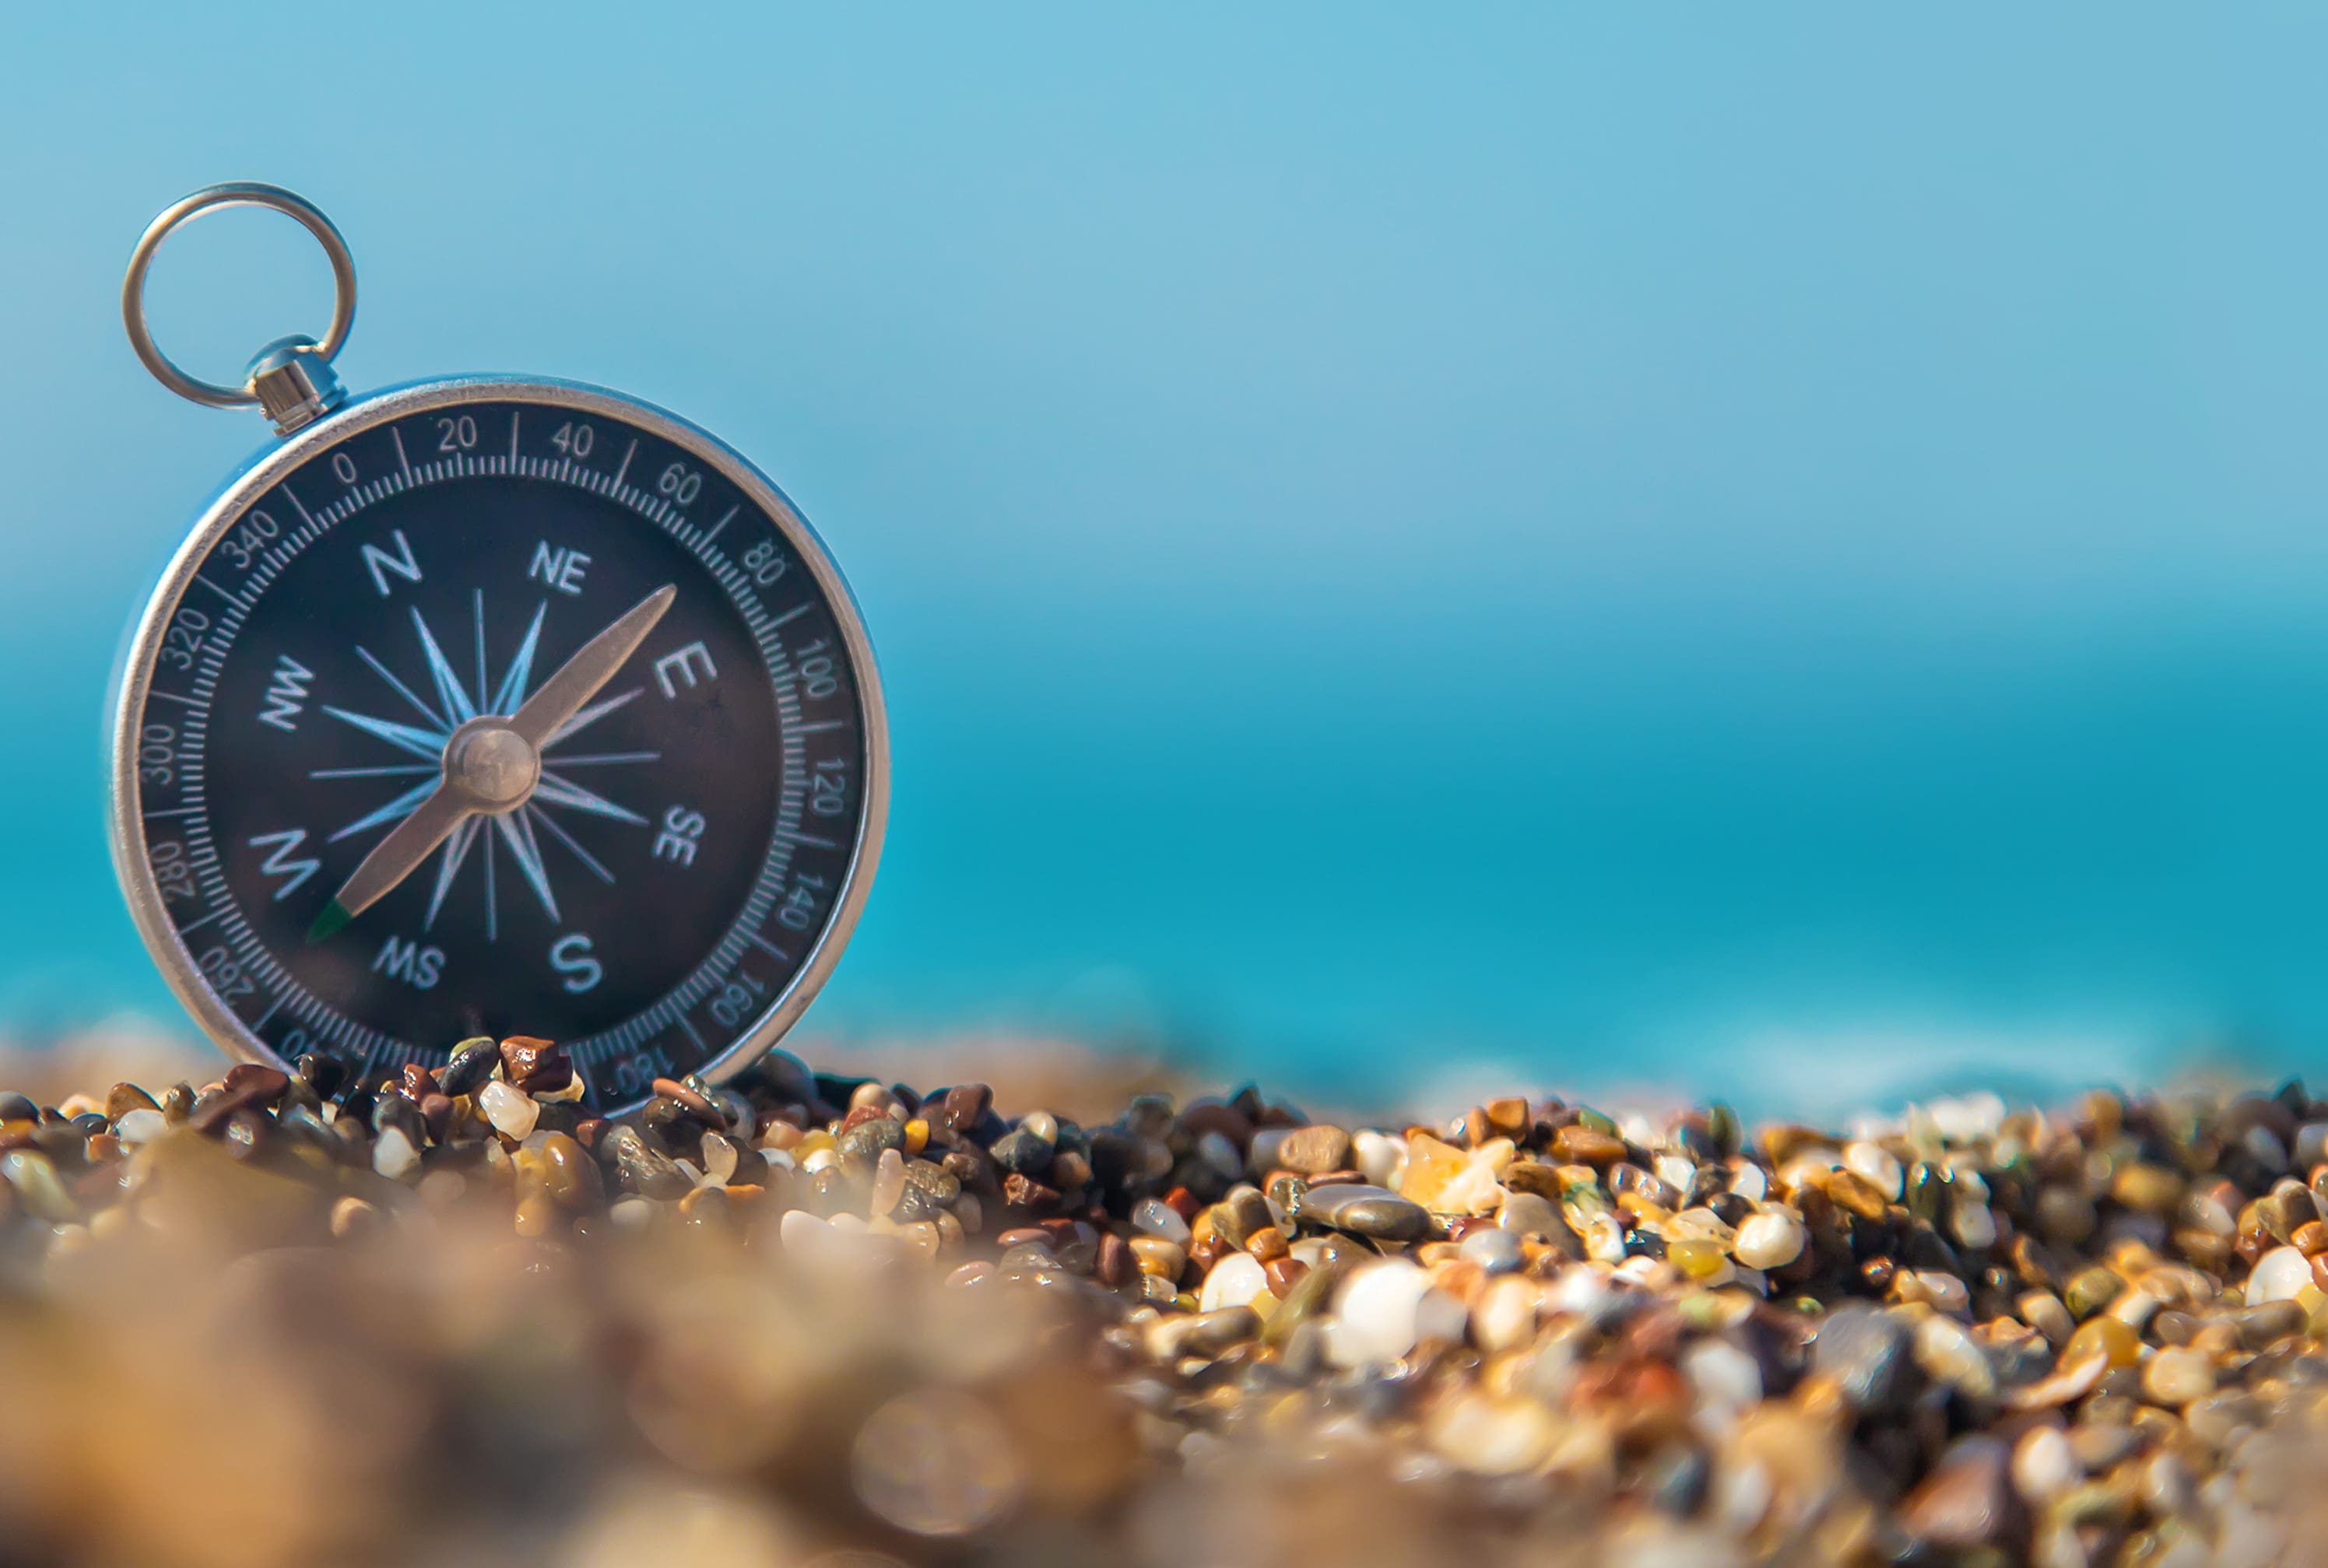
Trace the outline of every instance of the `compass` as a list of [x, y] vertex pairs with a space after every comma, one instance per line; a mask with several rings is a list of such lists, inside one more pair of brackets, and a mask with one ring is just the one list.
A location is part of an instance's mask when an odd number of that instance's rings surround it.
[[[331, 368], [353, 316], [353, 272], [343, 240], [317, 209], [279, 187], [239, 183], [197, 192], [157, 217], [132, 257], [124, 305], [133, 345], [164, 384], [205, 405], [260, 405], [279, 433], [202, 511], [136, 624], [113, 705], [113, 850], [137, 927], [174, 991], [210, 1035], [236, 1056], [280, 1066], [322, 1052], [369, 1075], [442, 1061], [465, 1038], [524, 1033], [560, 1041], [601, 1113], [634, 1106], [660, 1076], [728, 1077], [789, 1028], [831, 971], [865, 898], [880, 845], [887, 791], [884, 712], [870, 647], [845, 583], [800, 512], [744, 457], [694, 426], [634, 398], [561, 380], [502, 375], [437, 378], [348, 399]], [[155, 246], [181, 222], [230, 204], [266, 207], [297, 219], [332, 256], [340, 296], [327, 336], [272, 344], [240, 388], [194, 380], [155, 349], [143, 321], [142, 284]]]

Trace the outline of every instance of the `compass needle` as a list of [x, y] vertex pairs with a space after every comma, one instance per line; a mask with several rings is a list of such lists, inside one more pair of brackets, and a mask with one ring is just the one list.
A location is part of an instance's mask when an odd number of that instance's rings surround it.
[[[747, 461], [693, 426], [615, 393], [538, 379], [460, 377], [344, 398], [330, 369], [352, 315], [352, 264], [327, 220], [275, 187], [234, 184], [196, 193], [163, 215], [134, 254], [124, 313], [147, 366], [202, 401], [260, 401], [285, 437], [229, 480], [168, 568], [136, 627], [114, 711], [114, 845], [140, 934], [206, 1033], [243, 1058], [286, 1066], [316, 1052], [371, 1082], [407, 1065], [441, 1063], [451, 1041], [522, 1031], [562, 1043], [593, 1116], [635, 1109], [662, 1076], [722, 1081], [772, 1046], [823, 984], [857, 918], [881, 842], [888, 783], [884, 710], [865, 633], [838, 571], [796, 510]], [[284, 339], [234, 388], [185, 380], [143, 333], [143, 270], [155, 243], [186, 218], [224, 202], [265, 206], [297, 218], [331, 254], [341, 293], [323, 343]]]

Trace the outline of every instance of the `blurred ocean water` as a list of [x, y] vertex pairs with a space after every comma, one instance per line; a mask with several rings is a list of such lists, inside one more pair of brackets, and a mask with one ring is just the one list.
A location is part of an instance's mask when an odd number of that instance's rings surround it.
[[[127, 1009], [176, 1020], [120, 909], [103, 850], [99, 717], [116, 637], [195, 502], [261, 437], [258, 422], [179, 405], [145, 379], [121, 341], [112, 296], [130, 239], [155, 208], [209, 180], [264, 176], [314, 195], [350, 234], [366, 292], [343, 371], [357, 387], [456, 369], [524, 369], [605, 382], [674, 407], [752, 452], [817, 521], [856, 585], [885, 663], [898, 762], [892, 838], [870, 910], [809, 1032], [825, 1043], [992, 1027], [1167, 1047], [1301, 1093], [1375, 1094], [1513, 1067], [1545, 1084], [1684, 1089], [1814, 1109], [1977, 1083], [2037, 1094], [2226, 1059], [2254, 1074], [2323, 1071], [2328, 555], [2322, 213], [2300, 199], [2326, 116], [2306, 75], [2328, 23], [2292, 9], [2199, 23], [2167, 9], [2070, 7], [1991, 29], [1836, 11], [1789, 23], [1488, 12], [1446, 30], [1401, 14], [1103, 19], [1077, 10], [898, 24], [717, 7], [656, 19], [582, 5], [554, 26], [445, 7], [363, 20], [283, 8], [156, 18], [126, 39], [71, 15], [38, 18], [0, 73], [0, 164], [15, 221], [3, 230], [0, 640], [0, 1031], [38, 1035]], [[247, 214], [193, 230], [156, 271], [155, 312], [174, 352], [222, 371], [259, 341], [323, 318], [327, 280], [294, 230]], [[222, 80], [274, 82], [266, 123], [204, 112]], [[117, 108], [63, 151], [41, 128], [97, 92]]]

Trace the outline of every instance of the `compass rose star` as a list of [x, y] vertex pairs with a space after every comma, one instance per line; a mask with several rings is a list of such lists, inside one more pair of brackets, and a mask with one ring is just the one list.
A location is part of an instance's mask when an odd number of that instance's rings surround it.
[[[418, 649], [428, 680], [421, 690], [408, 684], [369, 649], [358, 645], [356, 654], [419, 723], [325, 704], [322, 712], [418, 761], [314, 769], [311, 779], [417, 780], [328, 835], [333, 842], [377, 831], [409, 818], [440, 791], [455, 733], [479, 718], [511, 718], [534, 692], [533, 672], [548, 609], [547, 600], [539, 603], [498, 687], [491, 687], [487, 654], [487, 620], [482, 589], [473, 594], [475, 686], [466, 685], [418, 606], [410, 612]], [[505, 852], [551, 921], [560, 916], [542, 840], [551, 840], [587, 871], [611, 886], [615, 876], [554, 814], [565, 812], [637, 826], [650, 826], [649, 819], [559, 770], [655, 763], [659, 751], [560, 752], [558, 748], [644, 692], [637, 686], [588, 702], [559, 723], [540, 747], [540, 773], [530, 790], [512, 806], [465, 815], [434, 851], [438, 862], [422, 928], [431, 930], [472, 858], [481, 863], [488, 940], [498, 940], [497, 852]]]

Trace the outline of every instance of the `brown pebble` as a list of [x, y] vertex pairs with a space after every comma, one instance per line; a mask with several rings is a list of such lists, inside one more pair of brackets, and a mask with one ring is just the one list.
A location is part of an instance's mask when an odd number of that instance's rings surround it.
[[1838, 1170], [1830, 1174], [1825, 1188], [1827, 1197], [1840, 1207], [1859, 1217], [1873, 1220], [1881, 1220], [1888, 1209], [1888, 1200], [1883, 1193], [1871, 1182], [1850, 1170]]
[[1101, 1283], [1112, 1289], [1122, 1287], [1135, 1279], [1139, 1272], [1134, 1255], [1123, 1237], [1110, 1230], [1101, 1235], [1094, 1264], [1094, 1274]]
[[1309, 1264], [1289, 1256], [1281, 1256], [1264, 1263], [1263, 1270], [1270, 1290], [1280, 1300], [1284, 1299], [1301, 1278], [1309, 1272]]
[[199, 1131], [208, 1132], [222, 1128], [240, 1111], [271, 1105], [287, 1089], [290, 1080], [282, 1071], [258, 1064], [244, 1063], [231, 1069], [216, 1094], [199, 1104], [187, 1122]]
[[562, 1052], [548, 1058], [534, 1071], [514, 1081], [514, 1085], [529, 1095], [539, 1097], [562, 1093], [573, 1084], [577, 1074], [572, 1062]]
[[965, 1133], [977, 1125], [991, 1104], [992, 1092], [989, 1085], [982, 1084], [967, 1084], [949, 1088], [941, 1099], [933, 1120], [956, 1133]]
[[1995, 1438], [1976, 1435], [1959, 1439], [1942, 1457], [1933, 1471], [1900, 1507], [1900, 1521], [1914, 1537], [1947, 1548], [1965, 1551], [2004, 1538], [2015, 1526], [2016, 1499], [2009, 1480], [2010, 1450]]
[[514, 1036], [501, 1040], [500, 1048], [505, 1077], [514, 1083], [538, 1070], [549, 1060], [560, 1053], [554, 1042], [536, 1037]]
[[1554, 1135], [1552, 1148], [1561, 1162], [1599, 1167], [1611, 1165], [1626, 1159], [1627, 1148], [1621, 1138], [1600, 1132], [1579, 1123], [1561, 1128]]
[[2298, 1225], [2291, 1235], [2291, 1243], [2308, 1256], [2328, 1252], [2328, 1222], [2314, 1219]]
[[434, 1141], [442, 1143], [447, 1137], [455, 1107], [454, 1099], [439, 1092], [431, 1092], [418, 1100], [418, 1107], [429, 1137]]
[[565, 1133], [550, 1132], [540, 1146], [549, 1194], [565, 1208], [577, 1212], [593, 1212], [605, 1205], [604, 1178], [596, 1161], [585, 1150], [585, 1146]]
[[440, 1093], [435, 1075], [426, 1066], [418, 1063], [407, 1063], [403, 1067], [397, 1091], [418, 1104], [427, 1097]]
[[329, 1223], [331, 1234], [336, 1238], [346, 1239], [373, 1233], [380, 1227], [381, 1217], [379, 1211], [371, 1204], [352, 1196], [343, 1196], [337, 1200], [331, 1211]]
[[113, 1085], [107, 1097], [105, 1113], [109, 1121], [117, 1122], [124, 1115], [139, 1109], [159, 1109], [157, 1103], [145, 1091], [134, 1084], [120, 1082]]
[[1282, 1233], [1272, 1225], [1254, 1231], [1246, 1240], [1245, 1250], [1264, 1264], [1288, 1254], [1290, 1244]]
[[652, 1082], [652, 1094], [671, 1099], [685, 1106], [697, 1118], [716, 1130], [726, 1129], [726, 1119], [708, 1098], [679, 1080], [659, 1076]]
[[1497, 1135], [1517, 1140], [1528, 1130], [1531, 1121], [1528, 1104], [1525, 1098], [1514, 1096], [1491, 1100], [1483, 1108], [1489, 1127]]
[[1055, 1234], [1040, 1225], [1018, 1225], [1005, 1230], [994, 1238], [995, 1245], [1004, 1249], [1030, 1243], [1051, 1244]]
[[1010, 1173], [1004, 1178], [1001, 1184], [1005, 1202], [1011, 1206], [1032, 1210], [1047, 1209], [1056, 1206], [1061, 1196], [1056, 1189], [1018, 1173]]
[[1345, 1168], [1353, 1144], [1348, 1131], [1329, 1124], [1313, 1124], [1286, 1135], [1280, 1143], [1277, 1162], [1280, 1167], [1311, 1178]]
[[1192, 1140], [1201, 1138], [1209, 1132], [1218, 1132], [1226, 1139], [1243, 1154], [1249, 1150], [1254, 1130], [1252, 1120], [1233, 1106], [1216, 1100], [1198, 1100], [1182, 1110], [1179, 1120], [1181, 1128]]

